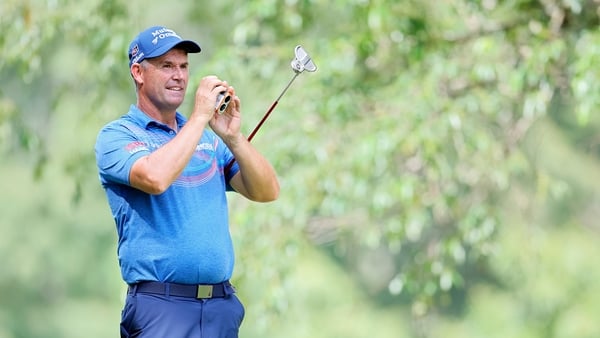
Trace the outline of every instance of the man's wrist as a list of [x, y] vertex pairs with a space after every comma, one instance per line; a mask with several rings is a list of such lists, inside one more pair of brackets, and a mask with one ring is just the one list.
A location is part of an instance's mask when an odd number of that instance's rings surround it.
[[239, 146], [247, 141], [243, 134], [240, 132], [235, 135], [226, 139], [225, 141], [227, 145], [230, 149], [232, 151]]
[[188, 124], [190, 122], [199, 127], [205, 128], [207, 124], [209, 124], [210, 119], [207, 115], [199, 113], [192, 113], [188, 120]]

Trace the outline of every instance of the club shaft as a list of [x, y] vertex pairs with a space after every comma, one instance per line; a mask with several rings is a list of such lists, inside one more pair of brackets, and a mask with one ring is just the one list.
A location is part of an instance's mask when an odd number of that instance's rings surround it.
[[[301, 73], [299, 72], [294, 74], [294, 76], [288, 83], [281, 93], [277, 98], [272, 104], [263, 117], [248, 137], [248, 141], [251, 141], [255, 135], [264, 123], [274, 109], [277, 105], [279, 101], [283, 96], [296, 78]], [[235, 158], [229, 161], [229, 162], [224, 169], [225, 174], [228, 174], [232, 167], [235, 162]]]
[[[251, 141], [262, 125], [266, 120], [278, 103], [278, 99], [277, 101], [274, 101], [268, 110], [260, 121], [249, 136], [247, 141]], [[226, 166], [224, 170], [225, 173], [228, 173], [233, 165], [235, 161], [235, 158], [234, 158], [230, 160], [230, 161]]]
[[275, 101], [276, 102], [278, 102], [286, 92], [293, 82], [297, 77], [300, 73], [298, 71], [294, 76], [288, 83], [281, 93]]

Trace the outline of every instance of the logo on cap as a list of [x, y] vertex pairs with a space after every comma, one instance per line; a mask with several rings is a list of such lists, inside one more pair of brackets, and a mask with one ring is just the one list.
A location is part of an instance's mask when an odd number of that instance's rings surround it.
[[154, 31], [151, 33], [154, 38], [153, 40], [152, 38], [152, 44], [156, 45], [157, 44], [159, 39], [161, 40], [165, 38], [172, 37], [174, 37], [180, 40], [181, 40], [181, 37], [174, 32], [173, 30], [169, 29], [163, 27]]

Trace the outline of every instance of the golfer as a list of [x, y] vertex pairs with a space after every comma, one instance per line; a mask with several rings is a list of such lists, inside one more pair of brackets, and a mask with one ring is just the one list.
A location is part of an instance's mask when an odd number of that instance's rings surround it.
[[[275, 200], [279, 193], [279, 184], [273, 167], [247, 140], [240, 131], [241, 118], [240, 101], [229, 84], [215, 76], [206, 76], [200, 82], [195, 93], [191, 114], [187, 118], [177, 110], [183, 102], [189, 79], [188, 53], [198, 53], [202, 50], [196, 42], [182, 39], [175, 31], [157, 25], [142, 31], [129, 45], [129, 69], [136, 87], [137, 101], [126, 114], [104, 126], [98, 134], [95, 149], [99, 176], [115, 221], [118, 238], [118, 256], [122, 277], [129, 287], [121, 321], [121, 337], [160, 338], [208, 337], [237, 337], [245, 311], [229, 281], [234, 267], [234, 253], [229, 228], [226, 191], [234, 191], [253, 201], [266, 202]], [[224, 93], [232, 97], [224, 113], [215, 113], [217, 98]], [[235, 163], [229, 172], [224, 173], [224, 166], [235, 157]]]

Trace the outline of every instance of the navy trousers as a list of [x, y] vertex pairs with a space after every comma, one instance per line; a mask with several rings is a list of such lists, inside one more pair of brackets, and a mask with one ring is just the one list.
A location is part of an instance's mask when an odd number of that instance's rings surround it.
[[135, 288], [128, 292], [121, 319], [121, 338], [237, 338], [240, 326], [245, 314], [244, 306], [233, 292], [221, 298], [200, 299], [167, 295], [136, 292]]

